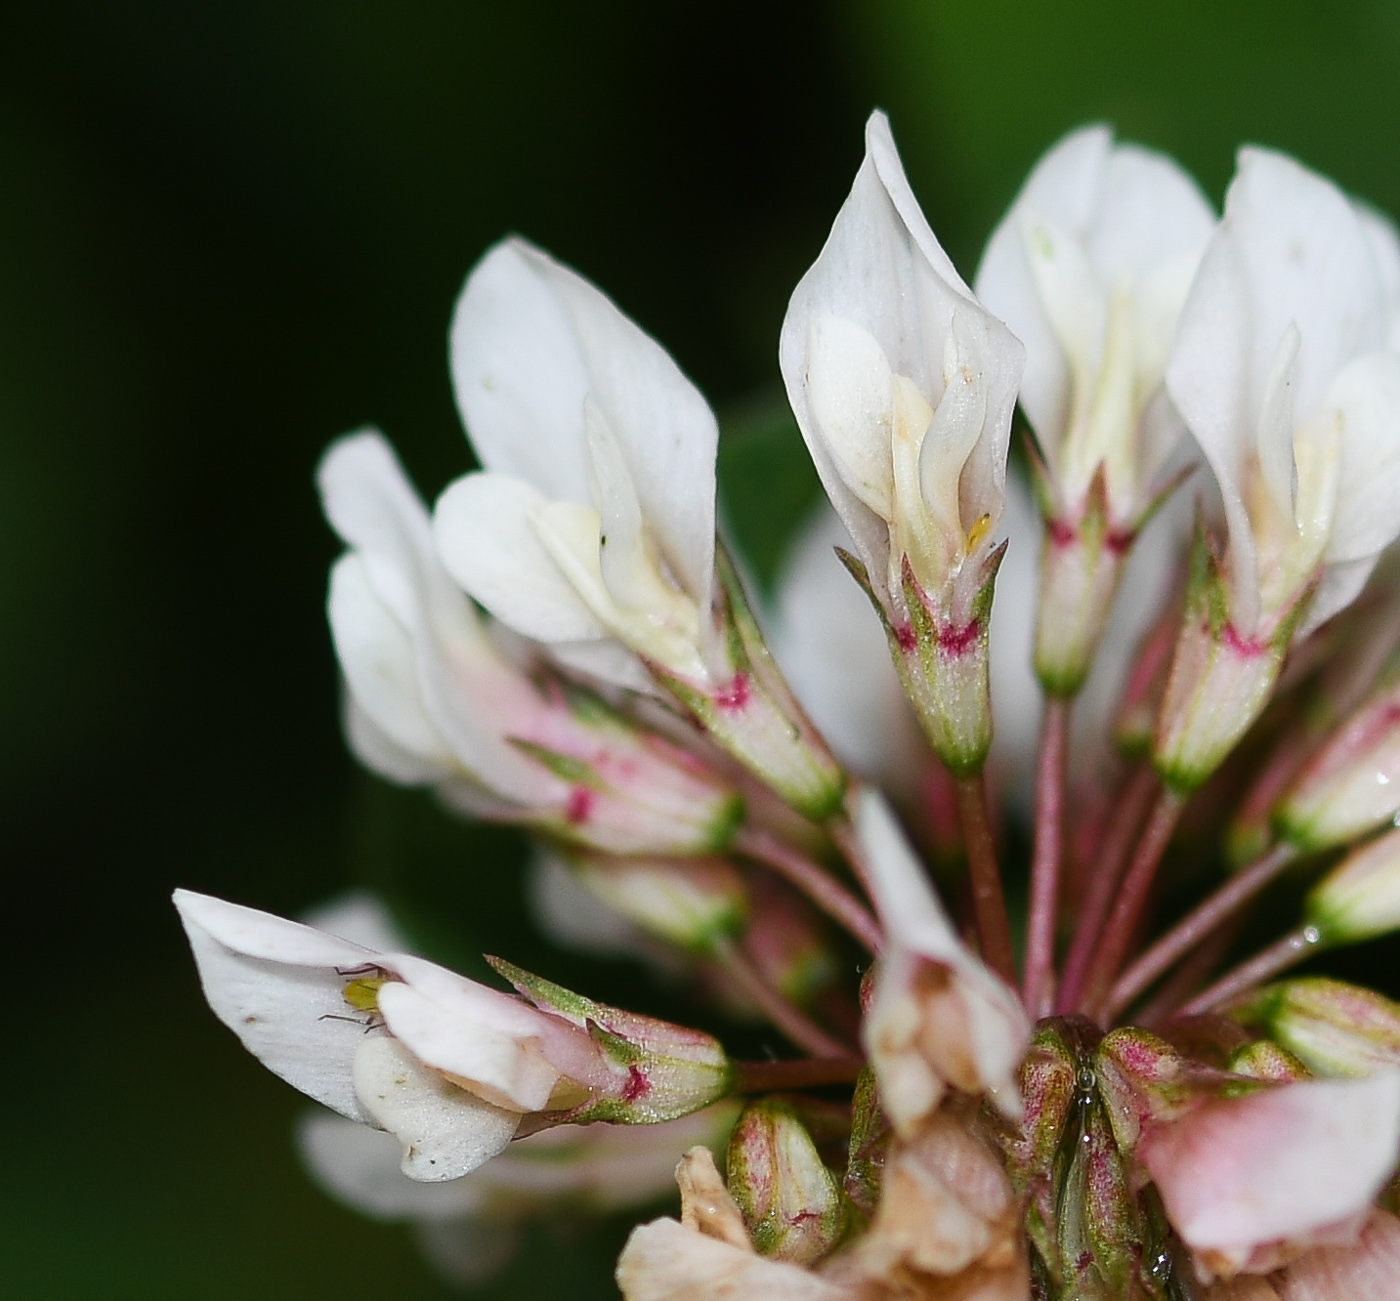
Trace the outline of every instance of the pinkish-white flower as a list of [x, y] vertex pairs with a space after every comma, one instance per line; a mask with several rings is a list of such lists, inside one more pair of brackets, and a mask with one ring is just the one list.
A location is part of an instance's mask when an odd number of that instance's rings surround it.
[[907, 1132], [937, 1108], [949, 1086], [972, 1094], [985, 1093], [1006, 1116], [1018, 1119], [1022, 1107], [1015, 1074], [1030, 1039], [1030, 1025], [1016, 995], [998, 979], [961, 943], [887, 805], [879, 795], [865, 790], [860, 796], [855, 812], [856, 831], [866, 859], [870, 883], [886, 937], [863, 1030], [864, 1043], [879, 1084], [881, 1103], [897, 1131]]
[[369, 431], [341, 439], [324, 456], [318, 476], [327, 516], [351, 549], [332, 568], [328, 610], [347, 691], [347, 732], [362, 762], [393, 781], [434, 785], [449, 803], [480, 816], [525, 822], [564, 837], [618, 852], [695, 853], [724, 843], [740, 816], [740, 801], [731, 789], [681, 748], [622, 722], [598, 704], [533, 680], [507, 657], [435, 553], [428, 515], [383, 437]]
[[[549, 1012], [409, 954], [383, 952], [256, 910], [183, 890], [174, 895], [211, 1008], [259, 1060], [302, 1092], [352, 1120], [387, 1130], [401, 1140], [403, 1173], [423, 1181], [451, 1180], [476, 1168], [507, 1147], [526, 1115], [545, 1111], [583, 1115], [590, 1106], [616, 1102], [614, 1119], [626, 1119], [627, 1101], [638, 1101], [652, 1120], [693, 1111], [724, 1094], [726, 1082], [722, 1056], [699, 1067], [712, 1086], [709, 1095], [671, 1106], [678, 1074], [670, 1063], [660, 1065], [654, 1082], [645, 1053], [667, 1038], [663, 1024], [628, 1018], [633, 1037], [644, 1039], [642, 1063], [614, 1061], [591, 1034], [584, 1019]], [[684, 1031], [692, 1058], [698, 1051], [697, 1035]]]

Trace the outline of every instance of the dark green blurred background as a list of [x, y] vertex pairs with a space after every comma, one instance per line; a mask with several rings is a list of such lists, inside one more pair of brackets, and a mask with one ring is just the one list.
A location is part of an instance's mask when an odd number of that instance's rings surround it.
[[[310, 488], [315, 457], [331, 436], [365, 422], [384, 427], [429, 496], [467, 464], [445, 372], [445, 323], [465, 270], [504, 230], [522, 231], [595, 279], [667, 345], [727, 417], [726, 470], [740, 533], [767, 560], [811, 479], [770, 437], [776, 336], [788, 290], [815, 253], [859, 161], [865, 113], [885, 106], [930, 219], [968, 275], [989, 227], [1039, 152], [1068, 127], [1095, 116], [1180, 157], [1218, 200], [1239, 140], [1282, 145], [1384, 208], [1400, 209], [1400, 3], [939, 0], [674, 4], [516, 0], [509, 4], [282, 0], [49, 3], [9, 9], [0, 42], [0, 784], [8, 955], [6, 1121], [0, 1177], [0, 1287], [9, 1298], [437, 1297], [403, 1230], [367, 1224], [325, 1201], [299, 1174], [287, 1137], [299, 1099], [250, 1061], [204, 1010], [166, 897], [176, 882], [289, 911], [359, 880], [417, 905], [422, 936], [446, 956], [487, 946], [606, 995], [629, 974], [545, 955], [519, 907], [516, 842], [451, 823], [424, 798], [390, 790], [355, 771], [337, 734], [335, 673], [321, 614], [325, 568], [335, 551]], [[605, 1295], [619, 1231], [543, 1236], [488, 1295]]]

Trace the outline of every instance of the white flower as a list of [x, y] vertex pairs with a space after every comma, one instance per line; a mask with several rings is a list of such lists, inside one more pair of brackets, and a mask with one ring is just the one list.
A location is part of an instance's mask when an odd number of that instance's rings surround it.
[[1006, 322], [1026, 347], [1026, 365], [1019, 396], [1061, 498], [1059, 508], [1074, 517], [1081, 510], [1095, 474], [1102, 465], [1112, 521], [1126, 527], [1145, 504], [1144, 494], [1183, 432], [1162, 391], [1162, 378], [1179, 314], [1203, 250], [1215, 226], [1214, 214], [1193, 181], [1167, 157], [1131, 145], [1115, 144], [1107, 126], [1077, 130], [1054, 146], [1038, 163], [989, 242], [974, 283], [979, 299]]
[[328, 613], [347, 689], [347, 733], [362, 762], [393, 781], [434, 785], [451, 804], [481, 816], [528, 822], [556, 834], [619, 852], [697, 852], [723, 844], [741, 814], [737, 796], [690, 755], [656, 737], [643, 735], [600, 708], [533, 683], [495, 644], [480, 616], [437, 559], [426, 511], [382, 436], [366, 431], [340, 440], [324, 456], [318, 476], [327, 516], [351, 549], [332, 569]]
[[855, 828], [867, 861], [871, 885], [886, 937], [862, 1034], [880, 1089], [881, 1104], [898, 1132], [907, 1133], [938, 1106], [949, 1085], [973, 1094], [985, 1092], [1008, 1118], [1019, 1118], [1022, 1104], [1014, 1075], [1030, 1040], [1030, 1025], [1016, 995], [999, 980], [960, 942], [887, 805], [879, 795], [865, 790], [855, 812]]
[[1245, 148], [1227, 197], [1224, 218], [1202, 261], [1185, 308], [1166, 375], [1167, 388], [1210, 462], [1223, 494], [1230, 541], [1226, 565], [1231, 597], [1230, 619], [1241, 638], [1267, 637], [1320, 571], [1321, 581], [1301, 632], [1318, 624], [1354, 599], [1383, 548], [1400, 532], [1400, 356], [1389, 350], [1394, 314], [1393, 238], [1373, 214], [1364, 214], [1332, 184], [1281, 154]]
[[892, 615], [905, 614], [901, 566], [906, 556], [918, 581], [930, 596], [941, 593], [965, 569], [978, 580], [953, 603], [963, 617], [981, 583], [976, 562], [986, 559], [1003, 506], [1009, 433], [1023, 351], [1004, 326], [977, 303], [928, 226], [907, 183], [884, 114], [875, 113], [866, 126], [866, 157], [821, 254], [794, 291], [780, 339], [780, 361], [790, 401], [824, 487], [853, 540], [881, 602]]
[[180, 889], [174, 897], [198, 964], [206, 997], [215, 1013], [267, 1067], [307, 1095], [350, 1119], [387, 1130], [401, 1141], [403, 1173], [424, 1182], [453, 1179], [475, 1169], [507, 1147], [527, 1113], [569, 1111], [611, 1102], [610, 1119], [630, 1119], [626, 1107], [635, 1102], [635, 1119], [666, 1119], [698, 1109], [723, 1093], [727, 1082], [722, 1054], [703, 1036], [678, 1030], [681, 1061], [664, 1055], [677, 1041], [664, 1024], [626, 1015], [608, 1029], [620, 1040], [644, 1037], [641, 1055], [629, 1051], [626, 1064], [611, 1059], [586, 1027], [589, 1018], [609, 1023], [605, 1010], [589, 1004], [579, 1016], [548, 1012], [408, 954], [382, 952], [255, 910]]
[[709, 407], [667, 354], [590, 283], [520, 239], [509, 239], [490, 251], [469, 276], [456, 309], [451, 338], [452, 375], [458, 406], [483, 469], [456, 481], [441, 498], [435, 512], [436, 538], [447, 567], [468, 592], [505, 624], [551, 647], [561, 660], [635, 689], [652, 690], [635, 651], [694, 681], [708, 677], [702, 642], [713, 586], [716, 424]]

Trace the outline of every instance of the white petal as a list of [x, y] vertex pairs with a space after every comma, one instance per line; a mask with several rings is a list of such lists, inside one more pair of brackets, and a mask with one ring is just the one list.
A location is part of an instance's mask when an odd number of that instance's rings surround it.
[[352, 1066], [356, 1093], [374, 1121], [399, 1139], [402, 1150], [401, 1170], [411, 1178], [430, 1183], [451, 1180], [473, 1171], [506, 1148], [519, 1125], [520, 1116], [491, 1105], [420, 1064], [405, 1047], [386, 1035], [362, 1037]]
[[1327, 405], [1338, 408], [1343, 414], [1342, 461], [1336, 514], [1325, 557], [1329, 564], [1373, 558], [1400, 534], [1400, 355], [1377, 351], [1353, 360], [1338, 376], [1327, 393]]
[[1047, 454], [1053, 458], [1069, 416], [1069, 368], [1042, 301], [1028, 255], [1024, 230], [1026, 218], [1032, 214], [1070, 231], [1082, 230], [1089, 219], [1113, 136], [1106, 127], [1094, 126], [1076, 131], [1052, 147], [1031, 172], [1023, 188], [989, 240], [973, 285], [980, 300], [1006, 323], [1027, 348], [1019, 399]]
[[[581, 408], [585, 392], [598, 404], [622, 448], [646, 518], [676, 577], [697, 600], [708, 603], [713, 561], [714, 521], [714, 464], [719, 430], [706, 403], [664, 350], [589, 282], [521, 240], [511, 240], [491, 252], [468, 281], [454, 326], [453, 355], [459, 402], [475, 442], [483, 415], [486, 375], [516, 411], [499, 414], [506, 401], [492, 397], [499, 409], [486, 417], [490, 432], [479, 451], [486, 466], [519, 474], [554, 498], [589, 502]], [[540, 415], [513, 423], [509, 417], [528, 404], [524, 394], [541, 389]], [[553, 472], [541, 463], [556, 454], [568, 466]], [[487, 278], [490, 298], [474, 292], [479, 277]], [[499, 339], [489, 367], [479, 361]], [[559, 420], [558, 431], [543, 427], [547, 418]], [[541, 331], [542, 341], [532, 348], [533, 330]]]
[[509, 239], [490, 250], [468, 276], [454, 313], [450, 341], [452, 378], [459, 411], [483, 467], [525, 480], [549, 498], [588, 500], [589, 483], [583, 437], [583, 402], [589, 386], [588, 372], [572, 320], [548, 282], [537, 273], [528, 244]]
[[362, 557], [354, 551], [342, 557], [332, 568], [327, 610], [337, 654], [349, 689], [360, 710], [397, 748], [419, 758], [424, 767], [446, 773], [455, 766], [451, 752], [426, 711], [419, 686], [418, 657], [408, 632], [379, 597]]
[[825, 446], [845, 484], [866, 507], [886, 521], [893, 518], [893, 476], [891, 456], [892, 374], [888, 359], [875, 338], [856, 322], [833, 315], [822, 315], [812, 322], [809, 392], [811, 408]]
[[477, 1176], [441, 1183], [425, 1183], [406, 1177], [401, 1168], [401, 1144], [393, 1134], [351, 1122], [318, 1110], [301, 1115], [296, 1126], [297, 1148], [311, 1176], [323, 1189], [354, 1210], [380, 1220], [454, 1220], [476, 1213], [489, 1199], [490, 1186]]
[[1135, 299], [1146, 299], [1137, 312], [1140, 356], [1150, 360], [1151, 382], [1159, 377], [1186, 287], [1214, 226], [1214, 214], [1193, 181], [1167, 157], [1130, 145], [1114, 145], [1108, 128], [1093, 125], [1068, 135], [1041, 158], [989, 242], [974, 285], [985, 306], [1002, 318], [1026, 346], [1026, 367], [1020, 394], [1021, 404], [1052, 462], [1069, 416], [1069, 369], [1032, 271], [1025, 229], [1039, 224], [1058, 231], [1080, 245], [1101, 296], [1123, 281], [1135, 286]]
[[1152, 1131], [1140, 1150], [1177, 1232], [1194, 1249], [1236, 1250], [1298, 1236], [1342, 1220], [1364, 1209], [1391, 1175], [1400, 1152], [1400, 1074], [1390, 1069], [1363, 1080], [1303, 1081], [1235, 1099], [1212, 1102], [1181, 1120]]
[[522, 1036], [536, 1027], [507, 1013], [504, 1026], [496, 1000], [507, 998], [462, 979], [454, 998], [435, 997], [412, 984], [395, 982], [380, 988], [378, 1005], [390, 1030], [421, 1062], [471, 1083], [482, 1095], [518, 1112], [543, 1110], [561, 1074], [545, 1060], [536, 1043]]
[[1377, 556], [1365, 559], [1326, 567], [1312, 601], [1294, 640], [1298, 642], [1335, 614], [1349, 606], [1361, 593], [1376, 566]]
[[[833, 317], [852, 322], [875, 340], [894, 373], [907, 376], [934, 407], [942, 396], [944, 347], [955, 308], [980, 322], [988, 338], [982, 378], [987, 392], [986, 428], [965, 465], [961, 487], [972, 519], [984, 513], [999, 517], [1010, 421], [1022, 363], [1021, 348], [1004, 327], [978, 306], [927, 226], [903, 174], [884, 114], [875, 113], [867, 123], [865, 160], [821, 254], [794, 291], [782, 329], [780, 361], [789, 398], [823, 484], [875, 583], [885, 583], [888, 531], [886, 524], [848, 486], [828, 448], [812, 392], [814, 322]], [[871, 445], [865, 462], [877, 464], [877, 449]]]
[[265, 1066], [305, 1094], [353, 1120], [369, 1121], [352, 1085], [351, 1068], [356, 1053], [365, 1038], [364, 1022], [343, 999], [344, 979], [335, 968], [353, 969], [377, 958], [372, 950], [268, 914], [180, 889], [173, 897], [194, 953], [206, 999], [217, 1016]]
[[1104, 283], [1109, 286], [1125, 278], [1136, 281], [1151, 269], [1182, 260], [1193, 268], [1216, 225], [1214, 213], [1196, 183], [1170, 157], [1133, 145], [1120, 143], [1109, 154], [1086, 239], [1089, 256]]
[[1251, 318], [1251, 406], [1257, 412], [1275, 341], [1292, 321], [1302, 336], [1295, 406], [1297, 421], [1303, 423], [1321, 407], [1328, 385], [1348, 360], [1382, 345], [1385, 330], [1376, 266], [1369, 239], [1352, 203], [1332, 184], [1282, 155], [1255, 149], [1241, 150], [1238, 174], [1227, 195], [1226, 222], [1231, 225], [1248, 282]]
[[635, 653], [613, 640], [604, 640], [552, 643], [549, 648], [550, 658], [567, 669], [615, 686], [646, 695], [659, 696], [661, 692]]
[[575, 641], [605, 637], [605, 632], [547, 553], [531, 521], [532, 514], [546, 505], [548, 499], [524, 479], [485, 471], [466, 475], [447, 488], [434, 508], [433, 527], [438, 550], [449, 573], [462, 587], [506, 625], [540, 642]]
[[443, 748], [434, 757], [413, 752], [400, 745], [372, 720], [347, 689], [342, 702], [342, 723], [350, 749], [366, 767], [391, 781], [405, 785], [430, 785], [448, 779], [452, 767]]

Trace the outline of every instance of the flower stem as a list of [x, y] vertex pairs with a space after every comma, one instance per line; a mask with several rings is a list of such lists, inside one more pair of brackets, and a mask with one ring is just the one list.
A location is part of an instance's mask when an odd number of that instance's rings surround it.
[[1292, 847], [1282, 842], [1206, 899], [1156, 942], [1120, 976], [1108, 998], [1109, 1015], [1116, 1014], [1179, 958], [1271, 883], [1296, 856]]
[[1151, 998], [1133, 1012], [1132, 1023], [1152, 1030], [1176, 1016], [1181, 1008], [1202, 986], [1238, 937], [1246, 918], [1237, 915], [1215, 930], [1182, 961], [1160, 985]]
[[855, 1082], [864, 1068], [865, 1061], [858, 1056], [845, 1055], [836, 1057], [764, 1062], [734, 1062], [737, 1072], [736, 1091], [742, 1093], [762, 1093]]
[[742, 952], [730, 942], [718, 946], [714, 953], [715, 960], [738, 987], [762, 1012], [767, 1019], [792, 1043], [816, 1058], [850, 1057], [850, 1046], [832, 1036], [770, 984]]
[[1094, 1019], [1103, 1019], [1108, 988], [1116, 975], [1136, 931], [1158, 867], [1185, 804], [1184, 796], [1167, 787], [1161, 790], [1149, 816], [1126, 874], [1115, 898], [1079, 1000], [1080, 1010]]
[[1316, 927], [1304, 924], [1268, 948], [1236, 968], [1182, 1007], [1180, 1014], [1186, 1016], [1199, 1014], [1213, 1009], [1252, 989], [1264, 981], [1297, 964], [1321, 947], [1321, 936]]
[[1014, 988], [1016, 979], [1015, 960], [1003, 888], [998, 867], [992, 829], [988, 814], [983, 772], [974, 775], [956, 777], [959, 810], [969, 865], [969, 873], [983, 957], [988, 966]]
[[1065, 1015], [1075, 1010], [1125, 863], [1128, 857], [1134, 835], [1138, 832], [1158, 787], [1158, 779], [1150, 766], [1143, 765], [1134, 772], [1115, 804], [1114, 811], [1086, 889], [1069, 955], [1066, 961], [1055, 1004], [1056, 1014]]
[[1049, 698], [1046, 702], [1038, 757], [1035, 837], [1031, 874], [1030, 901], [1022, 992], [1024, 1006], [1035, 1020], [1049, 1013], [1053, 987], [1053, 968], [1063, 829], [1066, 755], [1071, 698]]
[[846, 930], [871, 953], [878, 955], [882, 946], [882, 932], [872, 913], [826, 871], [771, 833], [755, 827], [749, 827], [739, 834], [734, 846], [738, 852], [763, 864], [803, 893], [819, 908]]

